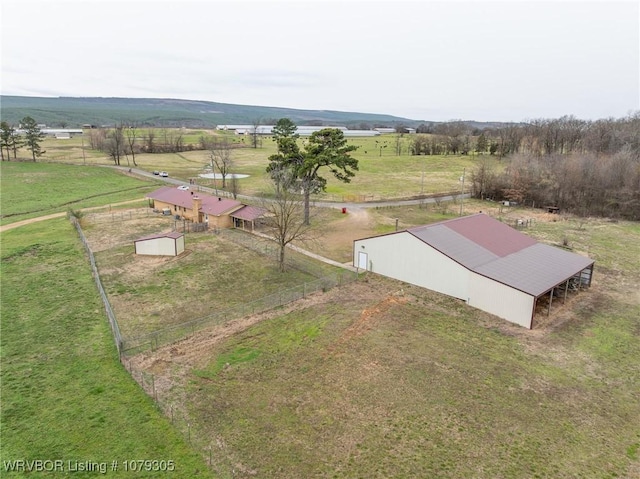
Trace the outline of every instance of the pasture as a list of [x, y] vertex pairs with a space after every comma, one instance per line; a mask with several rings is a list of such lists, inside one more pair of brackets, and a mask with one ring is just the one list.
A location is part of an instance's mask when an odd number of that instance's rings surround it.
[[[387, 134], [376, 137], [360, 137], [348, 138], [349, 143], [359, 147], [351, 156], [359, 160], [359, 170], [350, 183], [344, 184], [334, 179], [327, 170], [322, 173], [328, 179], [327, 192], [319, 197], [332, 201], [355, 201], [406, 198], [446, 191], [461, 192], [460, 178], [466, 168], [467, 176], [478, 161], [478, 156], [449, 155], [413, 156], [408, 153], [412, 135]], [[239, 181], [239, 193], [250, 196], [266, 194], [269, 190], [269, 183], [265, 172], [268, 162], [268, 157], [276, 152], [275, 144], [271, 137], [261, 137], [257, 148], [251, 148], [251, 138], [247, 136], [238, 136], [231, 133], [202, 130], [184, 130], [183, 134], [186, 142], [197, 144], [200, 136], [223, 138], [240, 146], [232, 151], [233, 164], [232, 172], [250, 176]], [[142, 154], [135, 155], [138, 166], [148, 171], [159, 170], [167, 171], [172, 177], [187, 181], [206, 171], [211, 163], [209, 151], [195, 150], [178, 153]], [[46, 161], [98, 165], [113, 165], [113, 161], [106, 154], [88, 149], [88, 141], [77, 137], [65, 140], [47, 139], [43, 142], [43, 147], [47, 152], [41, 160]], [[215, 187], [214, 180], [198, 179], [199, 184]], [[134, 165], [123, 157], [121, 165], [127, 167]], [[141, 130], [138, 134], [141, 139], [145, 132]], [[300, 138], [300, 142], [303, 146], [306, 138]], [[501, 167], [496, 160], [496, 168]], [[84, 141], [84, 157], [82, 143]]]
[[3, 162], [0, 183], [2, 194], [2, 211], [1, 224], [7, 224], [39, 216], [79, 209], [103, 206], [120, 202], [143, 198], [145, 194], [160, 186], [159, 182], [151, 180], [143, 180], [129, 176], [109, 168], [97, 168], [92, 166], [23, 162]]
[[[123, 460], [173, 461], [173, 478], [212, 477], [203, 460], [136, 384], [119, 362], [111, 333], [84, 253], [79, 243], [75, 229], [63, 218], [25, 226], [2, 233], [1, 298], [2, 430], [0, 475], [7, 478], [72, 476], [80, 478], [95, 477], [99, 472], [70, 472], [76, 463], [106, 463], [108, 477], [160, 477], [158, 470], [126, 471]], [[5, 464], [15, 460], [63, 461], [63, 470], [56, 472], [9, 472]]]
[[[526, 233], [558, 245], [566, 235], [575, 251], [587, 251], [597, 260], [595, 281], [591, 289], [575, 297], [554, 312], [553, 318], [529, 332], [451, 299], [410, 285], [373, 276], [298, 303], [293, 309], [271, 315], [232, 335], [223, 327], [199, 333], [182, 342], [131, 359], [133, 366], [153, 374], [167, 386], [159, 401], [164, 407], [178, 408], [197, 431], [194, 441], [202, 450], [212, 450], [213, 469], [223, 477], [364, 477], [515, 478], [636, 477], [640, 469], [640, 405], [635, 397], [640, 386], [640, 341], [639, 255], [640, 229], [636, 224], [592, 220], [584, 222], [568, 217], [545, 220], [541, 215]], [[535, 213], [521, 209], [508, 212], [516, 217]], [[385, 211], [401, 217], [401, 209]]]
[[[640, 475], [639, 333], [640, 229], [636, 223], [542, 215], [523, 208], [504, 210], [488, 202], [465, 201], [464, 212], [484, 211], [507, 220], [530, 217], [537, 219], [526, 233], [549, 243], [567, 245], [596, 259], [594, 286], [558, 309], [553, 319], [529, 332], [446, 297], [373, 275], [241, 323], [224, 325], [127, 360], [134, 371], [154, 375], [159, 405], [168, 415], [164, 418], [120, 366], [83, 252], [68, 221], [59, 219], [2, 233], [2, 266], [3, 458], [39, 458], [43, 454], [105, 461], [130, 452], [149, 459], [179, 459], [182, 477], [208, 476], [203, 453], [218, 477], [443, 477], [513, 478], [636, 477]], [[251, 288], [272, 288], [271, 263], [208, 235], [191, 235], [194, 251], [177, 262], [137, 263], [127, 245], [135, 235], [167, 225], [125, 222], [119, 228], [87, 219], [86, 228], [119, 311], [143, 310], [134, 327], [154, 326], [178, 313], [190, 318], [189, 304], [216, 303], [217, 275], [226, 282], [255, 280]], [[337, 261], [346, 261], [353, 238], [423, 223], [457, 215], [458, 204], [350, 210], [345, 216], [332, 210], [321, 225], [326, 234], [314, 248]], [[169, 410], [189, 422], [189, 446], [184, 441], [185, 435], [170, 426]], [[113, 173], [119, 181], [102, 191], [115, 195], [130, 178]], [[179, 297], [183, 304], [165, 317], [166, 298]], [[22, 180], [13, 195], [26, 198], [30, 185]], [[291, 272], [291, 282], [304, 280], [305, 268]], [[128, 198], [140, 198], [135, 187]], [[76, 198], [72, 188], [65, 196]]]

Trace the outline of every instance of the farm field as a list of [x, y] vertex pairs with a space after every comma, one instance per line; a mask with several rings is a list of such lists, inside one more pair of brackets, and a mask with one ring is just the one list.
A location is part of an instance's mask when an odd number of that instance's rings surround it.
[[[585, 223], [568, 217], [548, 219], [539, 216], [527, 233], [551, 243], [561, 243], [566, 235], [575, 251], [587, 251], [597, 260], [593, 288], [572, 298], [531, 331], [514, 326], [449, 298], [401, 283], [370, 275], [366, 279], [300, 302], [295, 308], [270, 316], [240, 332], [225, 334], [225, 327], [204, 331], [165, 348], [131, 358], [132, 367], [145, 371], [164, 384], [159, 402], [166, 410], [182, 403], [181, 413], [197, 430], [195, 442], [214, 456], [214, 471], [226, 477], [265, 477], [515, 477], [569, 478], [578, 477], [636, 477], [640, 469], [640, 404], [634, 399], [640, 386], [640, 369], [638, 365], [640, 313], [638, 249], [640, 230], [637, 224], [591, 220]], [[536, 213], [522, 209], [509, 213], [521, 216]]]
[[[171, 477], [182, 478], [212, 477], [204, 461], [139, 388], [119, 362], [112, 336], [85, 256], [73, 227], [65, 218], [25, 226], [2, 233], [1, 296], [2, 434], [0, 452], [3, 462], [1, 476], [9, 478], [96, 477], [101, 471], [70, 472], [78, 469], [75, 463], [107, 464], [107, 477], [159, 477], [159, 471], [126, 471], [124, 461], [140, 459], [159, 461], [173, 461]], [[4, 464], [16, 460], [62, 461], [63, 472], [9, 472]]]
[[2, 215], [1, 224], [6, 224], [31, 218], [74, 209], [102, 206], [125, 201], [144, 198], [145, 194], [160, 186], [160, 182], [135, 178], [109, 168], [101, 168], [60, 164], [23, 162], [2, 162], [1, 187], [2, 191], [1, 206]]
[[[124, 360], [136, 375], [154, 378], [144, 386], [167, 416], [163, 419], [120, 366], [84, 254], [68, 221], [60, 219], [2, 233], [3, 458], [31, 451], [31, 431], [52, 423], [52, 434], [41, 434], [34, 443], [38, 451], [99, 458], [129, 450], [161, 459], [159, 450], [180, 459], [186, 478], [209, 474], [204, 457], [217, 477], [508, 477], [575, 478], [640, 476], [640, 405], [636, 398], [639, 389], [640, 273], [640, 227], [635, 223], [544, 214], [523, 208], [505, 210], [490, 202], [464, 201], [464, 213], [486, 212], [509, 222], [524, 218], [535, 219], [526, 233], [551, 244], [565, 244], [596, 259], [594, 286], [555, 309], [553, 317], [530, 332], [440, 295], [372, 275], [264, 314], [196, 333], [185, 340]], [[90, 214], [84, 218], [86, 233], [95, 250], [106, 285], [119, 310], [144, 310], [135, 327], [161, 325], [173, 284], [178, 284], [183, 307], [170, 303], [169, 316], [184, 314], [179, 321], [200, 314], [200, 301], [216, 305], [216, 274], [225, 281], [271, 278], [250, 285], [251, 289], [273, 287], [270, 262], [210, 234], [189, 234], [194, 249], [178, 262], [135, 263], [130, 243], [136, 236], [170, 227], [166, 219], [145, 216], [116, 224]], [[349, 261], [353, 238], [409, 227], [456, 216], [459, 203], [328, 212], [322, 224], [326, 233], [312, 249], [338, 261]], [[88, 424], [110, 436], [116, 428], [126, 437], [119, 446], [84, 439]], [[306, 280], [309, 264], [292, 271], [291, 283]], [[145, 429], [127, 419], [138, 414], [145, 418]], [[58, 429], [69, 422], [80, 425], [65, 434]], [[58, 348], [70, 336], [77, 337], [71, 348]], [[7, 442], [6, 414], [11, 420], [11, 442]], [[14, 195], [26, 196], [29, 188], [23, 183]], [[119, 408], [120, 395], [133, 402]], [[51, 410], [42, 407], [43, 402], [61, 404]], [[103, 387], [102, 374], [109, 375], [109, 388]], [[39, 413], [17, 416], [21, 408]], [[98, 355], [100, 365], [84, 363]], [[76, 398], [85, 400], [79, 414]], [[11, 409], [4, 405], [8, 389]]]
[[[447, 155], [409, 156], [410, 135], [399, 138], [394, 134], [376, 137], [348, 138], [349, 143], [359, 146], [352, 156], [359, 160], [359, 170], [350, 183], [344, 184], [334, 179], [327, 171], [324, 176], [328, 179], [327, 192], [319, 197], [332, 201], [356, 201], [404, 198], [447, 191], [461, 191], [460, 177], [466, 167], [467, 175], [479, 160], [478, 156]], [[239, 181], [239, 193], [252, 196], [264, 194], [270, 190], [265, 172], [268, 162], [268, 157], [276, 152], [275, 144], [270, 137], [260, 138], [259, 148], [249, 147], [251, 138], [207, 130], [185, 130], [184, 135], [185, 141], [197, 143], [200, 136], [215, 136], [243, 146], [233, 150], [234, 172], [250, 176]], [[196, 177], [201, 185], [215, 187], [213, 180], [202, 179], [198, 177], [211, 162], [208, 151], [197, 150], [178, 153], [152, 154], [136, 154], [136, 162], [140, 168], [148, 171], [159, 170], [167, 171], [172, 177], [186, 181]], [[42, 157], [42, 161], [110, 166], [114, 163], [106, 154], [88, 149], [88, 141], [77, 137], [67, 140], [45, 139], [42, 147], [48, 152]], [[396, 154], [396, 141], [400, 142], [400, 155]], [[134, 166], [123, 159], [121, 165], [127, 167]], [[496, 159], [496, 168], [502, 168]], [[304, 143], [304, 137], [299, 142]], [[82, 144], [84, 140], [84, 155]]]

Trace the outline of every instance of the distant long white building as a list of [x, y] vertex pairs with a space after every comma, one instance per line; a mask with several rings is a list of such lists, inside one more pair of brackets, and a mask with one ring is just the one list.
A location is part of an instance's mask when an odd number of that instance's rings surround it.
[[[83, 135], [83, 129], [58, 129], [44, 128], [40, 128], [40, 132], [44, 134], [49, 137], [54, 137], [60, 139], [67, 139], [76, 136]], [[24, 135], [26, 130], [22, 129], [15, 129], [16, 133], [19, 135]]]
[[[379, 136], [381, 132], [373, 130], [350, 130], [342, 126], [298, 126], [296, 129], [296, 133], [301, 136], [309, 136], [313, 133], [328, 128], [332, 128], [342, 130], [345, 137], [348, 136], [352, 137], [359, 136]], [[256, 127], [253, 125], [218, 125], [215, 129], [223, 131], [233, 131], [238, 135], [250, 135], [255, 132], [259, 135], [272, 135], [275, 125], [260, 125]]]

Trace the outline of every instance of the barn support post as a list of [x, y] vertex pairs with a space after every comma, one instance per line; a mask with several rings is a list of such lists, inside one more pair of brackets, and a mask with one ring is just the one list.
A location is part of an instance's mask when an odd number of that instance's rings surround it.
[[553, 287], [550, 291], [550, 294], [548, 307], [547, 316], [550, 316], [550, 314], [553, 298], [554, 289]]
[[592, 286], [591, 285], [592, 280], [593, 276], [593, 271], [594, 265], [593, 262], [589, 268], [589, 276], [588, 287]]
[[564, 294], [563, 305], [566, 301], [569, 287], [569, 280], [568, 278], [565, 284], [565, 290]]
[[536, 309], [537, 307], [538, 297], [535, 297], [534, 299], [532, 311], [531, 316], [531, 320], [529, 329], [533, 329], [534, 327], [534, 322]]

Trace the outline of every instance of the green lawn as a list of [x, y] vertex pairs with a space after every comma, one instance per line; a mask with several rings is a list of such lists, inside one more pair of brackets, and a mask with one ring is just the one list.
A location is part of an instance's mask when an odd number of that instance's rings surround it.
[[[640, 228], [634, 223], [599, 220], [582, 221], [559, 217], [557, 222], [537, 223], [526, 232], [550, 243], [560, 243], [568, 234], [572, 248], [596, 258], [594, 285], [575, 299], [571, 318], [543, 331], [529, 331], [506, 323], [449, 298], [401, 283], [370, 276], [367, 283], [350, 284], [321, 302], [261, 323], [223, 342], [208, 362], [191, 370], [188, 407], [191, 417], [198, 417], [198, 440], [206, 442], [214, 432], [224, 448], [214, 448], [215, 470], [227, 471], [241, 463], [240, 477], [322, 477], [555, 478], [636, 477], [640, 467], [640, 365], [640, 299], [636, 291], [640, 280]], [[403, 221], [417, 220], [408, 213]]]
[[[468, 176], [479, 160], [478, 156], [449, 155], [415, 156], [409, 155], [409, 146], [412, 140], [411, 135], [405, 135], [399, 140], [402, 146], [398, 156], [396, 148], [397, 135], [391, 134], [377, 137], [360, 137], [348, 138], [348, 142], [359, 147], [352, 155], [359, 161], [359, 170], [350, 183], [345, 184], [335, 180], [327, 169], [320, 170], [320, 174], [328, 179], [327, 192], [319, 197], [335, 201], [355, 201], [403, 198], [446, 191], [460, 191], [461, 185], [459, 180], [465, 170]], [[216, 135], [244, 147], [233, 150], [232, 158], [234, 163], [230, 171], [250, 176], [239, 180], [239, 193], [249, 195], [258, 195], [270, 191], [268, 179], [265, 170], [268, 164], [268, 157], [276, 152], [275, 142], [269, 137], [261, 137], [258, 148], [251, 148], [251, 138], [232, 134], [201, 130], [186, 130], [184, 134], [185, 142], [198, 144], [198, 137]], [[173, 177], [185, 180], [198, 177], [211, 162], [208, 151], [195, 150], [178, 153], [152, 154], [136, 154], [136, 161], [139, 167], [148, 171], [165, 170]], [[48, 152], [42, 157], [44, 161], [100, 165], [113, 165], [113, 161], [101, 152], [89, 150], [87, 138], [83, 157], [80, 137], [67, 140], [46, 139], [42, 147]], [[199, 179], [199, 183], [206, 186], [214, 186], [213, 180]], [[162, 132], [159, 128], [156, 132], [159, 138]], [[299, 143], [304, 144], [306, 138], [301, 138]]]
[[[324, 304], [265, 322], [226, 342], [206, 368], [193, 371], [191, 415], [199, 418], [203, 437], [216, 431], [232, 454], [217, 453], [219, 468], [228, 467], [231, 458], [259, 477], [356, 477], [521, 478], [626, 477], [638, 446], [640, 407], [633, 399], [638, 386], [637, 344], [628, 343], [615, 362], [587, 352], [579, 345], [557, 344], [554, 338], [530, 352], [525, 342], [477, 324], [478, 316], [447, 300], [437, 304], [430, 295], [404, 287], [404, 293], [415, 294], [412, 301], [385, 311], [379, 302], [366, 331], [350, 337], [346, 334], [366, 308], [376, 308], [376, 303], [363, 302], [356, 296], [353, 301]], [[607, 318], [593, 317], [578, 331], [582, 335], [599, 327]], [[638, 309], [625, 313], [638, 316]], [[569, 356], [559, 362], [556, 355]]]
[[[95, 472], [68, 473], [68, 461], [108, 463], [108, 477], [211, 477], [207, 466], [134, 381], [119, 362], [107, 320], [85, 256], [74, 229], [66, 219], [57, 219], [26, 226], [2, 233], [1, 346], [2, 382], [1, 441], [2, 477], [97, 477]], [[4, 461], [21, 460], [62, 460], [67, 473], [8, 473]], [[171, 474], [124, 471], [124, 460], [174, 461], [175, 469]], [[119, 461], [118, 472], [111, 469], [113, 461]]]
[[160, 182], [131, 177], [113, 169], [90, 166], [24, 162], [2, 162], [1, 188], [2, 192], [1, 203], [2, 225], [30, 218], [64, 211], [110, 204], [135, 199], [142, 199], [147, 192], [159, 187]]

